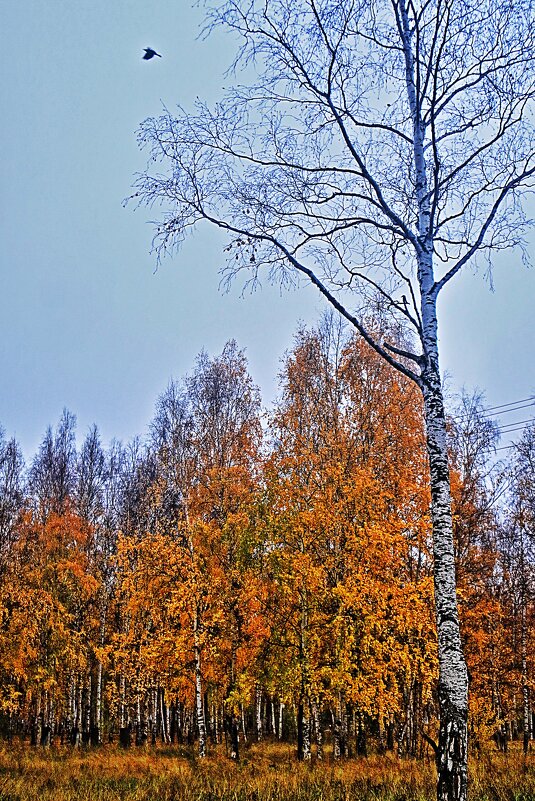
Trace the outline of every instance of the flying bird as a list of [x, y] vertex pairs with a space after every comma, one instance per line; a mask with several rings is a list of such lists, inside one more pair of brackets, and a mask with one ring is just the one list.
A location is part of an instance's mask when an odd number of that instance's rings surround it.
[[149, 47], [144, 49], [144, 53], [146, 53], [141, 57], [145, 60], [149, 60], [155, 56], [161, 57], [161, 55], [156, 52], [156, 51]]

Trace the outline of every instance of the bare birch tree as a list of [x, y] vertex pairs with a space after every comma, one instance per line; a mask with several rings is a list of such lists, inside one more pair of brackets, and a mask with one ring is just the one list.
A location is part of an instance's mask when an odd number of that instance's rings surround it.
[[[528, 221], [521, 207], [523, 195], [533, 186], [534, 21], [532, 0], [213, 0], [208, 3], [208, 29], [225, 26], [240, 43], [235, 68], [242, 68], [246, 84], [230, 89], [213, 109], [199, 101], [193, 113], [181, 108], [143, 122], [139, 142], [150, 149], [149, 169], [138, 178], [135, 196], [142, 202], [163, 207], [154, 240], [159, 256], [176, 246], [191, 228], [204, 220], [228, 233], [226, 276], [241, 274], [254, 285], [262, 271], [283, 284], [299, 277], [309, 280], [384, 359], [419, 385], [424, 398], [431, 477], [436, 615], [439, 645], [440, 732], [437, 753], [438, 799], [465, 799], [467, 790], [467, 672], [461, 644], [456, 597], [448, 462], [437, 331], [437, 302], [444, 288], [463, 268], [508, 247], [524, 248]], [[371, 296], [382, 301], [385, 314], [405, 327], [408, 347], [376, 335], [366, 327], [365, 308]]]
[[4, 431], [0, 426], [0, 583], [10, 558], [10, 553], [16, 534], [16, 524], [23, 507], [24, 492], [23, 485], [23, 476], [24, 462], [20, 447], [15, 439], [6, 440]]
[[38, 452], [34, 458], [29, 473], [29, 487], [43, 521], [47, 519], [50, 513], [63, 514], [68, 507], [74, 496], [76, 481], [76, 444], [75, 440], [76, 426], [76, 417], [65, 408], [54, 432], [49, 425]]

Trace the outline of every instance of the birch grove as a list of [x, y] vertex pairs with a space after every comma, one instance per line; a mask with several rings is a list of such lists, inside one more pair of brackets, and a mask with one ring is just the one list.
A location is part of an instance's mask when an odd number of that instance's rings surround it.
[[[216, 358], [202, 353], [188, 376], [171, 382], [158, 400], [148, 436], [125, 447], [114, 441], [106, 450], [93, 427], [76, 452], [74, 416], [64, 413], [57, 427], [48, 430], [33, 462], [25, 469], [16, 441], [0, 440], [0, 507], [2, 515], [0, 606], [0, 736], [44, 748], [60, 742], [75, 749], [114, 741], [123, 747], [190, 746], [202, 758], [219, 748], [236, 761], [251, 742], [289, 742], [297, 759], [327, 761], [388, 752], [415, 758], [436, 752], [440, 730], [439, 659], [433, 599], [433, 542], [423, 401], [413, 381], [390, 368], [373, 349], [330, 317], [313, 329], [300, 328], [282, 363], [278, 397], [261, 424], [259, 397], [242, 351], [230, 342]], [[454, 539], [463, 641], [472, 681], [468, 721], [473, 749], [529, 747], [533, 734], [534, 513], [533, 430], [528, 426], [506, 465], [493, 459], [497, 433], [478, 396], [464, 397], [448, 419]]]
[[[437, 753], [438, 799], [463, 801], [467, 792], [468, 675], [462, 646], [457, 605], [446, 425], [439, 359], [437, 302], [450, 282], [467, 266], [490, 260], [494, 252], [507, 248], [525, 252], [526, 217], [521, 202], [533, 183], [534, 19], [530, 0], [441, 0], [435, 3], [404, 0], [298, 0], [224, 0], [208, 3], [207, 31], [222, 27], [230, 31], [239, 45], [234, 71], [243, 70], [243, 80], [227, 91], [213, 109], [200, 100], [191, 111], [181, 108], [144, 121], [139, 132], [140, 144], [151, 153], [147, 171], [138, 178], [135, 196], [140, 202], [163, 207], [154, 242], [160, 256], [179, 244], [189, 229], [205, 221], [225, 232], [228, 238], [226, 276], [254, 286], [264, 273], [283, 284], [307, 279], [385, 361], [417, 384], [423, 399], [430, 475], [435, 609], [438, 634], [440, 730]], [[371, 302], [382, 307], [392, 330], [402, 329], [401, 342], [378, 336], [368, 325], [365, 311]]]

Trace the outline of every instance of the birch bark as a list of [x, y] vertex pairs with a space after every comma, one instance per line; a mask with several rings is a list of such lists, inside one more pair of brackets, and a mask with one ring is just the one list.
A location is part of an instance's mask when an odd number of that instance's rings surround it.
[[193, 621], [194, 647], [195, 694], [195, 699], [196, 717], [199, 740], [199, 757], [204, 758], [206, 755], [206, 727], [203, 706], [202, 683], [201, 658], [201, 653], [198, 610], [195, 610]]
[[450, 485], [444, 404], [439, 365], [437, 304], [437, 292], [434, 276], [430, 197], [425, 151], [425, 127], [419, 98], [417, 68], [414, 55], [414, 30], [409, 21], [408, 5], [405, 1], [398, 4], [399, 29], [404, 51], [407, 92], [412, 119], [416, 198], [418, 211], [417, 276], [421, 301], [421, 336], [423, 353], [421, 359], [421, 388], [423, 393], [430, 474], [432, 524], [433, 530], [434, 582], [439, 664], [439, 682], [438, 686], [440, 725], [437, 758], [437, 801], [465, 801], [467, 794], [467, 747], [468, 677], [461, 641], [456, 589]]
[[262, 712], [262, 688], [258, 683], [255, 688], [255, 704], [256, 722], [257, 742], [259, 742], [263, 739]]
[[431, 479], [435, 605], [438, 643], [439, 673], [438, 691], [440, 715], [439, 746], [437, 754], [437, 768], [438, 774], [437, 793], [438, 801], [465, 800], [467, 792], [467, 729], [468, 707], [468, 675], [462, 648], [457, 603], [449, 472], [446, 439], [446, 424], [438, 364], [438, 353], [436, 333], [436, 310], [431, 302], [425, 307], [424, 328], [426, 333], [427, 364], [423, 374], [427, 441]]
[[523, 752], [526, 757], [529, 750], [529, 744], [531, 737], [531, 729], [530, 700], [527, 655], [528, 628], [527, 623], [527, 583], [525, 559], [524, 546], [524, 533], [522, 532], [520, 536], [520, 574], [521, 588], [520, 597], [521, 629], [520, 633], [521, 659], [522, 701], [523, 711]]

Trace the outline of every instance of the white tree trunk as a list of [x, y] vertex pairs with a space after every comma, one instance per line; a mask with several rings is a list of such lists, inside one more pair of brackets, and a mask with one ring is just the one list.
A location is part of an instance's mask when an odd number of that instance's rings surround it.
[[193, 622], [194, 644], [194, 660], [195, 682], [195, 695], [196, 717], [199, 740], [199, 757], [204, 758], [206, 755], [206, 727], [203, 708], [202, 687], [201, 656], [201, 652], [199, 632], [199, 624], [198, 613], [196, 609]]
[[102, 720], [102, 687], [103, 671], [102, 662], [99, 658], [97, 665], [97, 676], [95, 692], [95, 719], [94, 744], [96, 745], [100, 745], [102, 741], [102, 730], [101, 726]]
[[277, 737], [277, 731], [275, 711], [275, 702], [274, 698], [270, 695], [270, 712], [271, 730], [273, 737]]
[[161, 731], [162, 741], [167, 745], [171, 743], [171, 740], [169, 730], [169, 718], [167, 705], [165, 701], [165, 690], [162, 686], [159, 690], [160, 715], [161, 721]]
[[468, 674], [462, 648], [457, 602], [449, 471], [444, 408], [438, 363], [435, 304], [428, 302], [423, 320], [427, 362], [423, 375], [423, 389], [431, 483], [433, 538], [435, 605], [437, 628], [439, 668], [439, 684], [438, 688], [440, 723], [437, 763], [438, 778], [437, 801], [465, 801], [467, 794], [467, 728], [468, 706]]
[[258, 683], [255, 688], [255, 703], [256, 721], [257, 741], [260, 742], [263, 738], [262, 715], [262, 688]]
[[468, 678], [462, 647], [457, 604], [449, 471], [444, 407], [439, 365], [437, 315], [436, 311], [437, 293], [434, 279], [430, 197], [425, 150], [426, 133], [420, 102], [415, 55], [414, 32], [409, 20], [408, 4], [400, 1], [399, 8], [406, 75], [407, 95], [412, 118], [415, 189], [418, 211], [417, 274], [421, 300], [421, 336], [423, 353], [421, 360], [421, 388], [423, 393], [430, 471], [431, 505], [433, 532], [434, 580], [439, 666], [439, 684], [438, 688], [440, 725], [437, 759], [437, 801], [467, 801], [467, 746]]
[[316, 756], [319, 761], [323, 760], [323, 736], [321, 728], [321, 723], [318, 705], [317, 701], [314, 699], [311, 703], [311, 710], [316, 742]]

